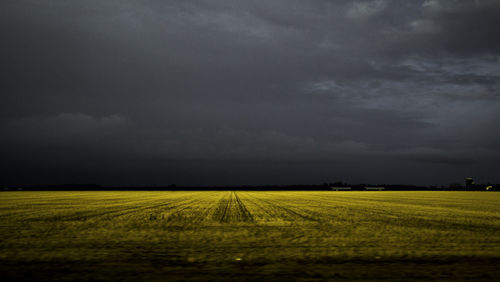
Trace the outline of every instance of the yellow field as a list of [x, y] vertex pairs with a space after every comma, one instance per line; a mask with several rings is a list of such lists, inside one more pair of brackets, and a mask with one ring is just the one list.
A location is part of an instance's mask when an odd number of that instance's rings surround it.
[[249, 279], [259, 277], [271, 279], [329, 278], [342, 279], [467, 279], [500, 280], [500, 193], [487, 192], [249, 192], [212, 191], [208, 192], [104, 192], [0, 192], [0, 270], [3, 276], [11, 279], [80, 280]]

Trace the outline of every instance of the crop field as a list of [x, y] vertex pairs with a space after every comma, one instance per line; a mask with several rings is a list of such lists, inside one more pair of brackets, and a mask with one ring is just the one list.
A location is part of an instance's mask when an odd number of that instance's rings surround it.
[[0, 192], [0, 269], [2, 278], [10, 280], [52, 281], [87, 280], [155, 281], [176, 280], [253, 280], [257, 279], [294, 280], [308, 279], [409, 280], [429, 279], [450, 280], [500, 280], [500, 192], [335, 192], [325, 191], [303, 192], [210, 191], [78, 192], [20, 192]]

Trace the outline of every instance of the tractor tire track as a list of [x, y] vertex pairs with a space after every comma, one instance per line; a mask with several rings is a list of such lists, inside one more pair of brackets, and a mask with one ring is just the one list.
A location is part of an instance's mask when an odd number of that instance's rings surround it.
[[213, 215], [212, 214], [212, 218], [216, 221], [221, 222], [219, 223], [229, 222], [229, 212], [231, 204], [232, 198], [232, 194], [229, 194], [229, 196], [224, 195], [218, 202], [217, 206]]
[[240, 222], [253, 222], [254, 218], [243, 202], [239, 197], [236, 192], [229, 192], [229, 194], [224, 196], [220, 199], [214, 212], [212, 216], [212, 219], [221, 223]]
[[270, 219], [277, 218], [281, 217], [276, 213], [277, 212], [268, 206], [263, 205], [261, 199], [254, 196], [255, 195], [249, 194], [246, 196], [248, 197], [247, 201], [249, 202], [256, 207], [257, 207], [259, 211], [261, 210], [264, 214], [265, 215], [261, 217], [269, 220]]
[[[276, 214], [280, 217], [290, 220], [299, 219], [307, 221], [312, 221], [316, 222], [320, 221], [320, 219], [312, 216], [303, 214], [293, 210], [293, 209], [286, 207], [279, 203], [279, 202], [261, 198], [257, 198], [258, 201], [265, 203], [270, 206], [272, 207], [273, 213], [275, 209], [276, 211], [277, 209]], [[282, 212], [278, 212], [279, 209]]]
[[233, 192], [234, 197], [236, 201], [237, 209], [238, 207], [240, 221], [250, 222], [254, 221], [253, 215], [251, 214], [243, 202], [238, 195], [237, 192]]
[[161, 204], [148, 205], [146, 206], [140, 206], [126, 207], [120, 206], [107, 210], [97, 212], [95, 211], [80, 211], [69, 214], [61, 215], [52, 215], [47, 217], [26, 219], [25, 221], [61, 221], [59, 220], [67, 221], [71, 221], [80, 220], [84, 221], [98, 217], [109, 216], [109, 219], [145, 210], [152, 209], [156, 209], [162, 207], [169, 207], [172, 209], [188, 204], [194, 200], [189, 199], [185, 199], [179, 203], [178, 201], [165, 203], [163, 200]]

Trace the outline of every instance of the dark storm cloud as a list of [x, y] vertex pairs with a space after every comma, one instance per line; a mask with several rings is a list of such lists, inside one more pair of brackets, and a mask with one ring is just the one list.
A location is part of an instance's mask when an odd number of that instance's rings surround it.
[[500, 1], [388, 1], [152, 1], [8, 1], [0, 3], [1, 68], [0, 129], [2, 133], [1, 150], [5, 160], [6, 183], [24, 182], [28, 183], [86, 181], [119, 184], [156, 184], [171, 183], [198, 184], [307, 183], [340, 180], [359, 182], [401, 182], [426, 184], [455, 182], [465, 175], [475, 175], [489, 181], [499, 181], [493, 162], [500, 160], [500, 136], [496, 129], [500, 119], [500, 60], [499, 31]]
[[498, 54], [500, 51], [500, 38], [496, 34], [500, 27], [498, 16], [500, 13], [500, 2], [493, 0], [487, 0], [485, 1], [427, 1], [425, 4], [425, 11], [424, 15], [428, 18], [429, 23], [436, 26], [432, 28], [438, 29], [436, 39], [447, 51], [473, 55], [480, 53], [491, 53]]

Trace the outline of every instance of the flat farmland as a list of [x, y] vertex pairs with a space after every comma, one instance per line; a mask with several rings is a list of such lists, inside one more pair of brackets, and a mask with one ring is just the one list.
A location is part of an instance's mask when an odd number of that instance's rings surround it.
[[431, 279], [448, 280], [500, 280], [500, 192], [350, 192], [222, 191], [66, 192], [0, 192], [0, 269], [3, 278], [10, 280], [52, 281], [57, 280], [112, 280], [131, 281], [200, 280], [253, 280], [257, 279], [296, 280], [306, 279], [409, 280]]

